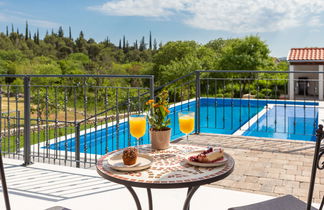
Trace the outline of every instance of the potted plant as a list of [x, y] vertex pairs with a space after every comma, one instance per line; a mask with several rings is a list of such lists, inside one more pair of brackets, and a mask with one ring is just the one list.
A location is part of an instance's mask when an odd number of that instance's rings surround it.
[[171, 129], [167, 126], [170, 125], [170, 119], [167, 119], [167, 115], [171, 112], [168, 108], [168, 91], [164, 90], [156, 96], [157, 100], [156, 101], [152, 100], [150, 100], [145, 104], [149, 106], [149, 112], [148, 117], [149, 123], [151, 126], [150, 130], [150, 134], [151, 144], [153, 149], [166, 149], [168, 148], [170, 144]]

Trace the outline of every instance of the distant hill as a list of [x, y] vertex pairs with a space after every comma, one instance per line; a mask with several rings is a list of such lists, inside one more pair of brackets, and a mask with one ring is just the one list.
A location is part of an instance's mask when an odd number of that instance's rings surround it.
[[281, 57], [277, 59], [280, 61], [287, 61], [287, 57]]

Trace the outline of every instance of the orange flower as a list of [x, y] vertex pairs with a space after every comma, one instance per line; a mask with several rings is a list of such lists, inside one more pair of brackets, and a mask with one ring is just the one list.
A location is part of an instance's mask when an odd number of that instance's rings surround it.
[[153, 107], [160, 107], [162, 105], [157, 104], [153, 104]]
[[169, 111], [166, 107], [163, 107], [166, 112], [169, 113], [170, 113], [170, 109]]
[[154, 101], [155, 100], [151, 99], [147, 101], [146, 104], [147, 105], [148, 105], [154, 102]]

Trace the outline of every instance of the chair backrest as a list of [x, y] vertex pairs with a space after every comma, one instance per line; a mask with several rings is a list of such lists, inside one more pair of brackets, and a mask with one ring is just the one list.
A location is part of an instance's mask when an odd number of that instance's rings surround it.
[[[309, 191], [308, 195], [307, 210], [310, 210], [311, 208], [312, 201], [314, 188], [315, 181], [317, 169], [319, 170], [323, 170], [324, 168], [324, 160], [321, 158], [324, 158], [324, 145], [322, 142], [322, 140], [324, 136], [323, 125], [319, 125], [318, 129], [316, 131], [316, 142], [314, 155], [313, 162], [311, 177]], [[322, 210], [324, 202], [324, 195], [320, 206], [320, 210]]]

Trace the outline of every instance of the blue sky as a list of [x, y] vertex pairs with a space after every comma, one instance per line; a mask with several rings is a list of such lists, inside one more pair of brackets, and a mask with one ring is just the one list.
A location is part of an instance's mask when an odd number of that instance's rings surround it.
[[137, 39], [140, 40], [144, 34], [147, 38], [150, 30], [153, 37], [162, 42], [181, 40], [193, 40], [203, 44], [211, 40], [219, 38], [230, 38], [243, 37], [247, 35], [258, 35], [268, 44], [273, 56], [282, 57], [287, 56], [289, 49], [295, 47], [324, 47], [324, 0], [195, 0], [54, 0], [0, 0], [0, 31], [5, 31], [6, 25], [18, 27], [20, 31], [24, 32], [26, 19], [33, 33], [38, 27], [42, 35], [51, 30], [57, 31], [58, 27], [62, 26], [66, 33], [71, 25], [73, 37], [77, 37], [82, 29], [87, 39], [91, 37], [98, 41], [103, 41], [108, 35], [112, 42], [117, 43], [124, 34], [131, 44]]

